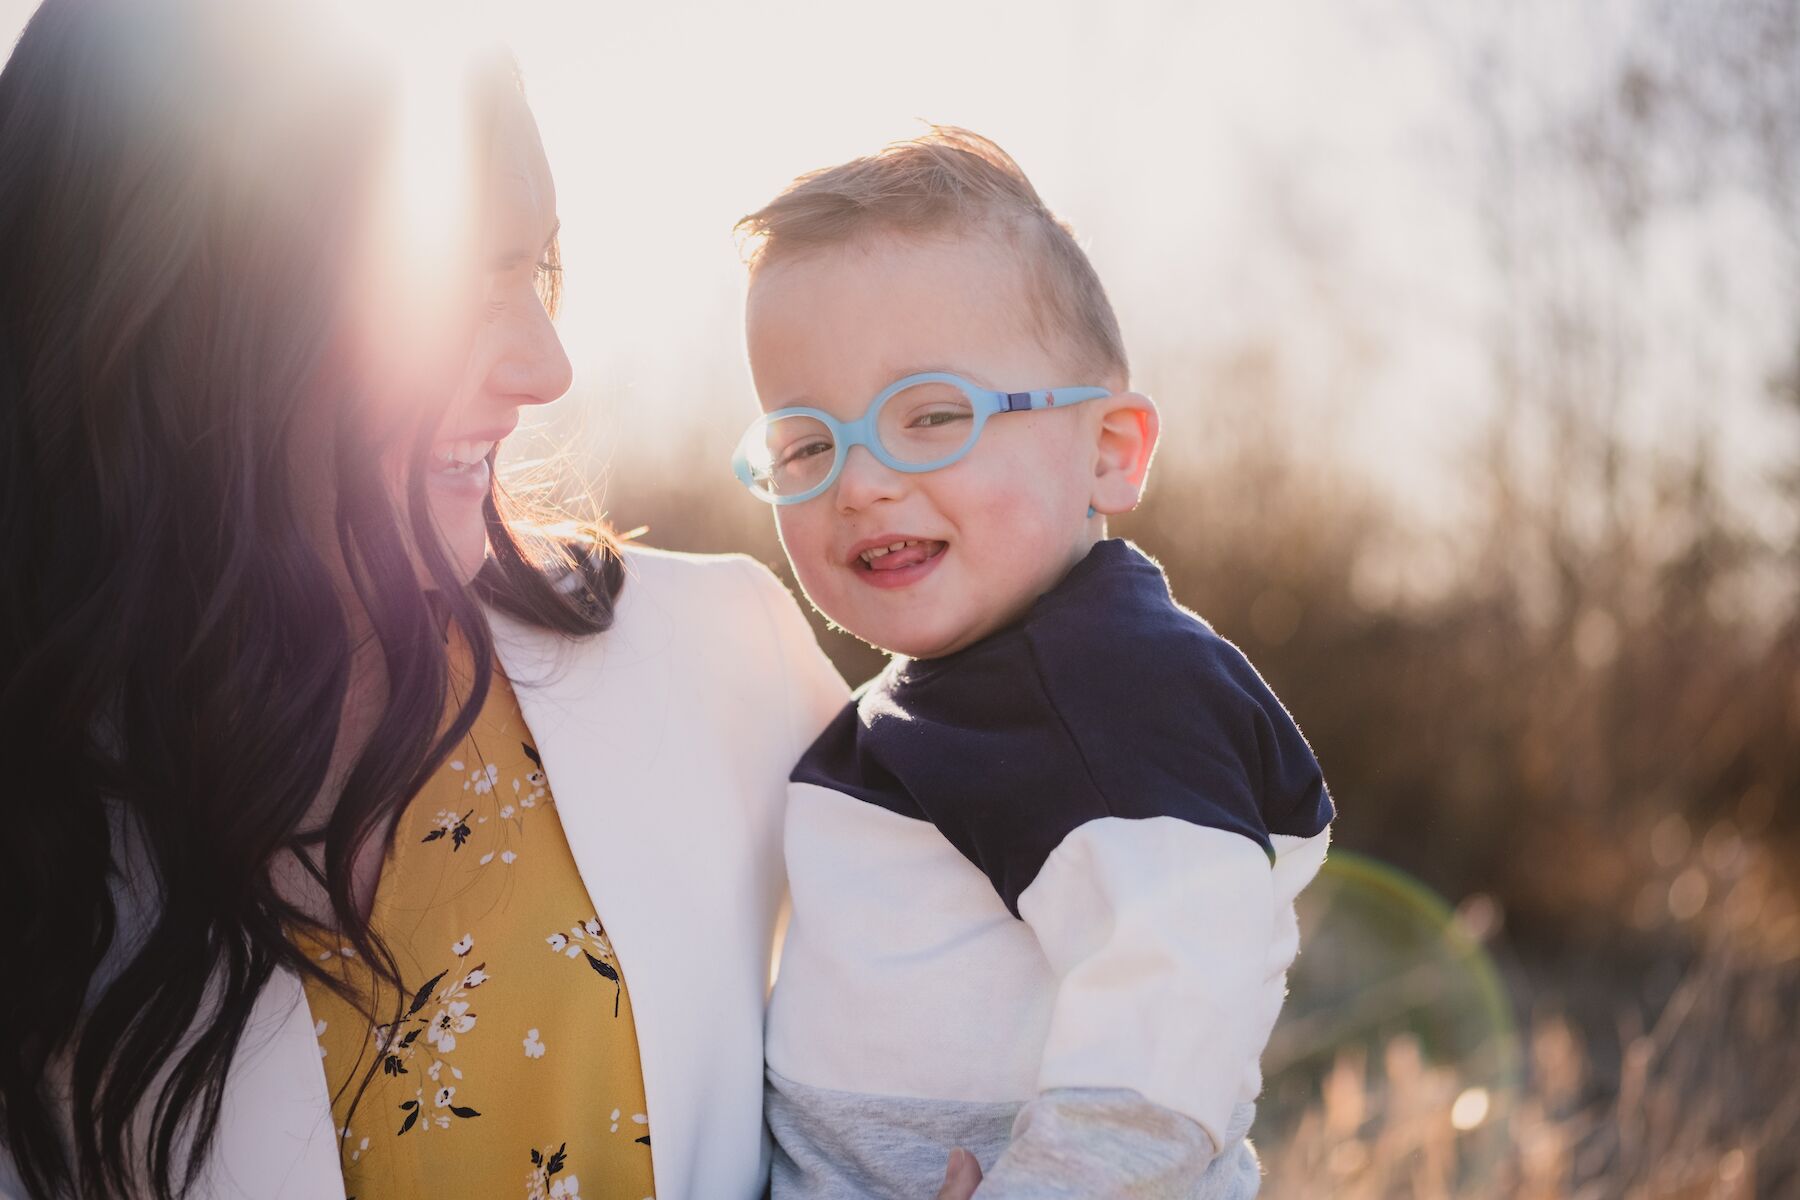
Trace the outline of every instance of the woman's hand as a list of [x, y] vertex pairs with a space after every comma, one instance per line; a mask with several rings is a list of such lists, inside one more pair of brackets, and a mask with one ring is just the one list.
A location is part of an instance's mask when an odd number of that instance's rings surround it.
[[935, 1200], [970, 1200], [982, 1179], [981, 1167], [974, 1155], [960, 1148], [952, 1149], [949, 1158], [944, 1182]]

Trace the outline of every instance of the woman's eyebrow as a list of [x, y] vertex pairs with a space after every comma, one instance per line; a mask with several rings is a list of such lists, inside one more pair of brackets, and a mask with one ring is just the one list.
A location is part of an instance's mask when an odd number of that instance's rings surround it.
[[532, 255], [524, 249], [513, 249], [500, 253], [491, 261], [491, 269], [497, 272], [503, 272], [523, 264], [528, 260], [533, 261], [547, 251], [560, 232], [561, 223], [559, 218], [553, 226], [536, 255]]

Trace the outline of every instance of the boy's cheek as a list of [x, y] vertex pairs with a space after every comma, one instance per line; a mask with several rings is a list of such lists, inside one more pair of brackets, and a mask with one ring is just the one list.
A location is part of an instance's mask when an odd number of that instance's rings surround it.
[[820, 523], [808, 519], [808, 515], [777, 508], [776, 519], [778, 535], [787, 556], [801, 582], [810, 590], [811, 585], [809, 581], [830, 565], [826, 560], [829, 543], [828, 530], [817, 527]]

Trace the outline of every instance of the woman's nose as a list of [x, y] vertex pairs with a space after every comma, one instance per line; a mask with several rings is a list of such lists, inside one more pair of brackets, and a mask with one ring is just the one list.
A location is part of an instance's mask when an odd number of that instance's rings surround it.
[[866, 446], [856, 445], [850, 448], [835, 486], [835, 504], [841, 512], [850, 512], [864, 509], [880, 501], [898, 499], [907, 484], [905, 474], [893, 470], [876, 459]]
[[535, 303], [511, 330], [502, 355], [489, 376], [490, 389], [519, 404], [544, 404], [555, 400], [567, 392], [572, 384], [572, 366], [548, 313]]

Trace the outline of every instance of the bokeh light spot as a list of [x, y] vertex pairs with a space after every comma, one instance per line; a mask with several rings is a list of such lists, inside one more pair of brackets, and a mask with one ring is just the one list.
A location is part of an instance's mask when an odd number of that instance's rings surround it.
[[1454, 1128], [1464, 1132], [1475, 1129], [1486, 1119], [1490, 1105], [1489, 1094], [1485, 1088], [1473, 1087], [1464, 1090], [1457, 1098], [1451, 1109], [1451, 1123]]

